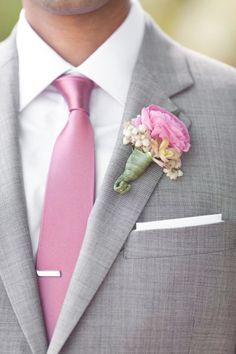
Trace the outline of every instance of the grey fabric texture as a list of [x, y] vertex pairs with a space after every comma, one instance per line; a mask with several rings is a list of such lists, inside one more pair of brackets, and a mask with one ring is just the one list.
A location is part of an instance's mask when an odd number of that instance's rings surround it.
[[[136, 116], [145, 105], [157, 104], [178, 115], [189, 128], [192, 146], [190, 151], [183, 156], [184, 176], [176, 181], [170, 181], [154, 163], [133, 185], [130, 193], [119, 195], [113, 191], [114, 181], [122, 172], [131, 148], [122, 144], [122, 125], [102, 186], [89, 218], [84, 241], [52, 340], [47, 344], [37, 285], [27, 219], [18, 136], [18, 64], [14, 32], [0, 47], [0, 282], [0, 354], [195, 354], [236, 354], [236, 150], [235, 146], [236, 126], [236, 70], [180, 46], [163, 33], [147, 15], [145, 34], [133, 75], [125, 110], [123, 121]], [[225, 223], [165, 230], [134, 231], [135, 223], [149, 221], [210, 214], [221, 213]]]

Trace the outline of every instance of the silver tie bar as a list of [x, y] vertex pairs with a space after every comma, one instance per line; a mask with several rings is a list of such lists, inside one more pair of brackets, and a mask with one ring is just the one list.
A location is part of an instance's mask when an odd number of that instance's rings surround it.
[[37, 276], [40, 277], [61, 277], [61, 271], [59, 270], [60, 271], [56, 270], [36, 270]]

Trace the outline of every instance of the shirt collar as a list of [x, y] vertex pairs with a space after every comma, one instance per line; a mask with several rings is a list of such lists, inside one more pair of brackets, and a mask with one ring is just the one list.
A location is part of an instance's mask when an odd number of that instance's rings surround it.
[[41, 93], [59, 76], [66, 72], [76, 72], [86, 76], [92, 80], [121, 104], [124, 105], [126, 100], [131, 78], [143, 37], [145, 25], [144, 12], [138, 2], [134, 1], [131, 6], [129, 14], [125, 20], [117, 30], [89, 57], [78, 67], [74, 67], [57, 54], [31, 27], [26, 20], [24, 10], [21, 12], [17, 28], [17, 46], [19, 61], [19, 79], [20, 101], [20, 112], [35, 98]]

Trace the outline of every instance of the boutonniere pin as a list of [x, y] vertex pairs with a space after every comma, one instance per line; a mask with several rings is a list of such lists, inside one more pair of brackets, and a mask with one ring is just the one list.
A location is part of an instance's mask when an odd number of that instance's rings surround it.
[[130, 183], [138, 178], [148, 167], [154, 161], [172, 181], [183, 175], [181, 168], [181, 156], [183, 152], [187, 152], [190, 147], [190, 139], [188, 130], [184, 123], [177, 117], [163, 108], [156, 105], [151, 105], [143, 108], [141, 114], [134, 118], [124, 123], [123, 140], [123, 145], [132, 144], [133, 150], [126, 163], [125, 169], [121, 176], [116, 181], [114, 185], [114, 190], [119, 193], [123, 194], [129, 191], [131, 187]]

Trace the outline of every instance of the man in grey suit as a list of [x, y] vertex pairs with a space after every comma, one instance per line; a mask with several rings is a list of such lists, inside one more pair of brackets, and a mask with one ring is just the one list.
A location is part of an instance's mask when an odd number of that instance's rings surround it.
[[[7, 354], [183, 354], [236, 354], [236, 150], [235, 146], [236, 126], [236, 73], [233, 68], [204, 57], [180, 46], [165, 35], [143, 11], [136, 28], [131, 16], [131, 7], [140, 6], [127, 0], [51, 0], [24, 0], [25, 17], [7, 40], [0, 45], [0, 172], [0, 354]], [[100, 117], [114, 114], [119, 121], [119, 129], [112, 122], [107, 136], [104, 122], [102, 139], [94, 126], [98, 155], [98, 174], [106, 171], [88, 221], [83, 244], [52, 339], [47, 341], [38, 291], [34, 259], [37, 248], [37, 227], [42, 205], [34, 197], [43, 185], [44, 178], [40, 171], [46, 171], [46, 165], [40, 159], [43, 154], [49, 159], [46, 136], [40, 133], [41, 118], [48, 117], [48, 140], [54, 133], [53, 116], [60, 116], [62, 102], [48, 87], [62, 72], [56, 72], [38, 89], [37, 85], [46, 71], [53, 71], [59, 57], [63, 73], [67, 70], [64, 63], [86, 70], [81, 64], [93, 57], [91, 75], [97, 70], [94, 80], [98, 86], [92, 101]], [[142, 108], [154, 103], [177, 115], [188, 127], [191, 139], [191, 150], [182, 157], [184, 176], [172, 182], [156, 164], [152, 164], [142, 176], [133, 183], [130, 191], [122, 196], [113, 190], [114, 181], [122, 172], [131, 148], [122, 144], [123, 122], [139, 114]], [[102, 141], [113, 147], [108, 142], [114, 127], [117, 133], [114, 148], [107, 166], [101, 164], [106, 155], [100, 145]], [[126, 35], [128, 39], [126, 51], [112, 57], [112, 50], [107, 50], [105, 67], [99, 64], [98, 52], [104, 60], [104, 48], [122, 48]], [[109, 98], [109, 87], [125, 97], [124, 109]], [[109, 72], [106, 89], [100, 92], [99, 71], [105, 75]], [[182, 224], [172, 220], [162, 229], [157, 221], [182, 218]], [[129, 92], [125, 92], [125, 79], [130, 73]], [[29, 34], [16, 44], [18, 32]], [[123, 72], [120, 63], [130, 70]], [[40, 166], [36, 176], [34, 164]], [[156, 222], [154, 227], [148, 227], [150, 221]], [[221, 219], [210, 219], [216, 213]], [[23, 73], [26, 65], [30, 75]], [[124, 84], [118, 92], [120, 79]], [[137, 34], [143, 23], [143, 32]], [[42, 152], [37, 156], [37, 146]], [[134, 65], [128, 64], [135, 58]], [[132, 12], [135, 19], [138, 12]], [[133, 44], [140, 41], [140, 47]]]

